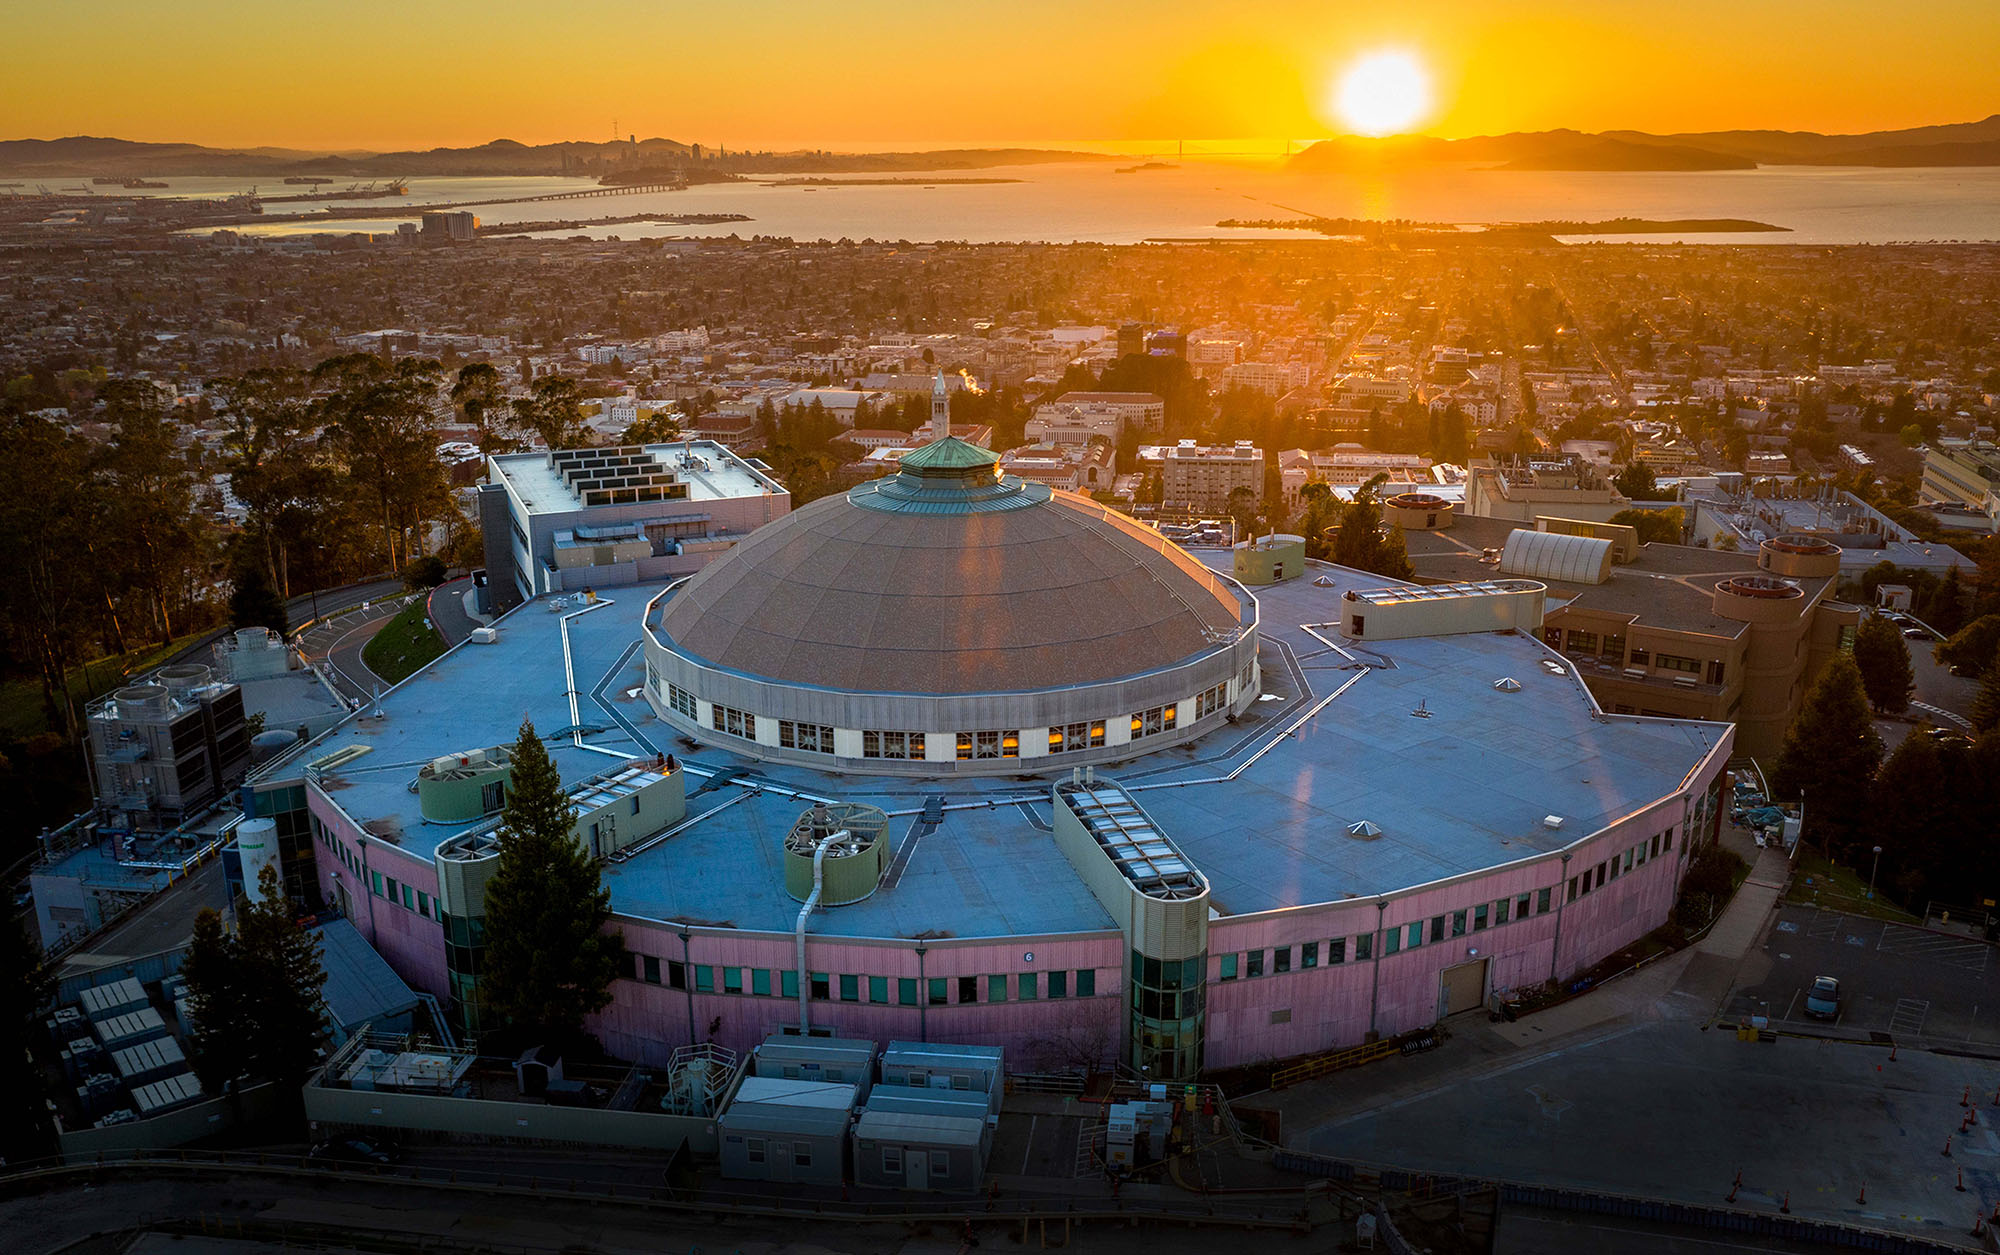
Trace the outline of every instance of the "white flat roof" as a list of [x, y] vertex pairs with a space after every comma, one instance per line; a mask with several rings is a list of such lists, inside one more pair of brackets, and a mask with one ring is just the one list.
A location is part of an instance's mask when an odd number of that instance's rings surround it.
[[[689, 486], [685, 500], [648, 503], [657, 506], [662, 515], [670, 515], [686, 503], [759, 496], [783, 491], [782, 487], [719, 443], [703, 440], [643, 445], [644, 450]], [[589, 508], [551, 462], [547, 450], [494, 455], [488, 460], [491, 477], [507, 482], [531, 515], [575, 512]]]

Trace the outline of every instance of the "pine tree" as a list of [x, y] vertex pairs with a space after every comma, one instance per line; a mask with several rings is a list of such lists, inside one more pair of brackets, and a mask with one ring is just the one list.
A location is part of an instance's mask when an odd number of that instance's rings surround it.
[[49, 1120], [45, 1080], [41, 1067], [25, 1064], [33, 1042], [40, 1034], [41, 1011], [52, 993], [50, 974], [43, 963], [40, 950], [17, 920], [0, 921], [0, 1056], [13, 1064], [7, 1084], [0, 1088], [0, 1161], [19, 1161], [41, 1157], [54, 1151], [53, 1128]]
[[1381, 523], [1381, 510], [1375, 493], [1387, 476], [1377, 475], [1359, 488], [1342, 514], [1335, 538], [1332, 560], [1339, 565], [1396, 579], [1410, 580], [1414, 573], [1407, 556], [1406, 544], [1400, 529], [1392, 529], [1384, 536]]
[[1976, 729], [1983, 733], [2000, 727], [2000, 655], [1983, 672], [1978, 690], [1966, 714]]
[[276, 866], [267, 864], [260, 873], [260, 901], [246, 906], [239, 919], [237, 954], [249, 1025], [254, 1029], [244, 1050], [251, 1073], [286, 1086], [296, 1085], [316, 1063], [326, 1034], [323, 995], [326, 973], [320, 961], [321, 947], [317, 938], [299, 925]]
[[1909, 651], [1900, 630], [1887, 619], [1872, 614], [1859, 626], [1853, 646], [1853, 659], [1859, 671], [1868, 700], [1878, 712], [1899, 713], [1907, 708], [1914, 683]]
[[1954, 563], [1933, 593], [1924, 609], [1924, 619], [1932, 628], [1948, 637], [1958, 631], [1964, 621], [1965, 591], [1960, 580], [1958, 567]]
[[272, 588], [262, 563], [246, 555], [235, 565], [230, 605], [232, 626], [239, 628], [263, 626], [282, 635], [288, 632], [288, 616], [285, 604]]
[[219, 912], [207, 907], [196, 916], [190, 950], [181, 970], [187, 982], [192, 1027], [190, 1063], [206, 1094], [218, 1095], [247, 1069], [244, 1007], [236, 940], [225, 932]]
[[560, 1044], [582, 1036], [584, 1018], [610, 1003], [609, 986], [622, 955], [622, 936], [603, 932], [610, 918], [610, 898], [595, 863], [573, 834], [575, 815], [554, 764], [531, 723], [524, 721], [511, 751], [511, 780], [500, 832], [497, 870], [485, 891], [486, 958], [480, 986], [481, 1007], [492, 1022], [506, 1024], [522, 1044]]
[[1829, 853], [1867, 818], [1869, 787], [1882, 754], [1882, 744], [1873, 724], [1859, 670], [1851, 657], [1842, 652], [1825, 667], [1787, 733], [1771, 782], [1777, 801], [1788, 802], [1803, 798], [1808, 826], [1820, 836], [1822, 845]]

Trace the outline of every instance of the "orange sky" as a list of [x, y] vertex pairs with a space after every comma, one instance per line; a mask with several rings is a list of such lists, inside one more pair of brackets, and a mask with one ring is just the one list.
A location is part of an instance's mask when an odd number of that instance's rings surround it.
[[766, 0], [541, 3], [361, 0], [338, 6], [216, 0], [102, 0], [86, 4], [18, 6], [7, 16], [8, 73], [0, 78], [0, 138], [89, 134], [247, 146], [385, 148], [609, 137], [613, 130], [737, 147], [995, 144], [1257, 136], [1308, 139], [1341, 129], [1322, 104], [1342, 66], [1385, 45], [1410, 50], [1431, 69], [1436, 109], [1422, 129], [1448, 136], [1561, 126], [1669, 131], [1750, 127], [1850, 131], [1972, 120], [2000, 110], [1991, 61], [2000, 44], [2000, 0], [1675, 0], [1413, 0], [1085, 5], [1029, 0], [995, 4], [824, 3]]

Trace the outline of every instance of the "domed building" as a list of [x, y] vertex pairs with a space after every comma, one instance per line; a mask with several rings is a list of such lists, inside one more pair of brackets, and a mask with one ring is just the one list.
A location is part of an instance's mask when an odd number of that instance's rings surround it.
[[654, 603], [647, 616], [648, 697], [660, 717], [698, 740], [766, 759], [800, 762], [824, 769], [969, 774], [1018, 772], [1025, 761], [1060, 756], [1060, 766], [1125, 759], [1195, 737], [1242, 708], [1258, 691], [1256, 600], [1153, 531], [1084, 497], [1002, 474], [992, 453], [948, 436], [905, 456], [897, 473], [814, 503], [764, 528]]

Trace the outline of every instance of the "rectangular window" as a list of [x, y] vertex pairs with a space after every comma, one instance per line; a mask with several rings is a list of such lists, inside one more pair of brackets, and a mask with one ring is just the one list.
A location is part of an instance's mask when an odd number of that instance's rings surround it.
[[394, 878], [389, 876], [386, 880], [386, 898], [393, 905], [398, 899], [399, 882]]
[[1473, 908], [1473, 932], [1484, 931], [1489, 925], [1489, 907], [1485, 904], [1481, 904]]
[[973, 976], [959, 976], [957, 980], [957, 999], [960, 1004], [971, 1004], [977, 1002], [977, 978]]
[[1508, 900], [1503, 899], [1494, 904], [1494, 925], [1502, 925], [1509, 921], [1512, 903]]
[[1596, 869], [1596, 876], [1595, 887], [1602, 887], [1606, 882], [1606, 864], [1600, 863]]
[[1332, 938], [1328, 943], [1328, 965], [1337, 965], [1343, 963], [1346, 957], [1346, 938]]
[[998, 1003], [1005, 1002], [1008, 998], [1008, 983], [1006, 975], [989, 975], [987, 979], [987, 1002], [992, 1003]]
[[798, 974], [796, 970], [790, 969], [785, 969], [780, 971], [780, 996], [787, 999], [795, 999], [798, 995]]
[[914, 978], [898, 978], [898, 1005], [911, 1006], [918, 1005], [918, 981]]
[[812, 1163], [812, 1156], [810, 1143], [796, 1140], [793, 1144], [794, 1150], [794, 1165], [801, 1168], [810, 1167]]
[[1373, 947], [1373, 934], [1362, 934], [1355, 937], [1354, 956], [1357, 961], [1367, 961], [1371, 959]]
[[1304, 942], [1301, 947], [1301, 969], [1309, 969], [1318, 967], [1319, 949], [1319, 942]]
[[431, 915], [429, 895], [423, 891], [417, 891], [417, 913], [427, 918]]
[[657, 985], [661, 982], [660, 961], [657, 956], [642, 956], [642, 967], [641, 976], [645, 982]]
[[949, 1157], [948, 1152], [940, 1150], [933, 1150], [929, 1152], [930, 1158], [930, 1180], [945, 1180], [949, 1174]]
[[669, 960], [667, 964], [668, 972], [668, 987], [676, 989], [687, 989], [687, 974], [685, 964], [678, 960]]
[[1177, 726], [1177, 704], [1167, 704], [1132, 714], [1130, 737], [1134, 740], [1172, 730]]
[[1019, 730], [962, 732], [956, 734], [956, 756], [959, 761], [1009, 759], [1019, 758]]
[[882, 1164], [884, 1175], [899, 1176], [903, 1173], [903, 1153], [902, 1148], [884, 1146], [882, 1150]]
[[1571, 877], [1567, 883], [1567, 901], [1573, 902], [1577, 900], [1579, 896], [1579, 879], [1576, 877]]
[[744, 969], [739, 967], [723, 967], [723, 982], [724, 992], [732, 994], [742, 994], [744, 987]]
[[1049, 753], [1054, 754], [1104, 746], [1106, 737], [1106, 729], [1103, 721], [1073, 723], [1049, 728]]
[[949, 999], [949, 978], [939, 977], [927, 979], [927, 999], [928, 1005], [948, 1005]]
[[1649, 854], [1647, 844], [1642, 842], [1627, 854], [1631, 858], [1635, 866], [1643, 867]]
[[694, 970], [696, 992], [709, 993], [714, 992], [714, 968], [709, 965], [695, 965]]
[[1650, 841], [1650, 846], [1653, 857], [1657, 857], [1661, 848], [1661, 840], [1660, 835], [1656, 834]]
[[1076, 997], [1095, 997], [1095, 969], [1078, 969], [1075, 974], [1075, 987]]
[[780, 720], [779, 725], [779, 742], [781, 747], [825, 754], [834, 754], [833, 728], [829, 726]]
[[1455, 938], [1465, 935], [1467, 931], [1467, 913], [1464, 909], [1452, 913], [1451, 922], [1451, 936]]
[[1016, 983], [1018, 997], [1022, 1000], [1035, 1000], [1038, 996], [1038, 973], [1029, 972], [1018, 974]]
[[1424, 926], [1422, 922], [1408, 924], [1405, 930], [1406, 936], [1406, 948], [1413, 949], [1420, 947], [1423, 943]]
[[698, 718], [696, 699], [691, 693], [671, 683], [668, 688], [669, 707], [693, 721]]
[[753, 714], [714, 704], [711, 708], [713, 729], [752, 741], [756, 739], [756, 718]]
[[772, 991], [771, 972], [767, 969], [751, 969], [751, 991], [754, 996], [769, 996]]
[[1661, 669], [1699, 676], [1703, 669], [1702, 661], [1696, 659], [1666, 654], [1656, 654], [1653, 660], [1653, 665]]
[[1623, 870], [1628, 873], [1633, 869], [1634, 863], [1634, 852], [1629, 849], [1623, 853]]
[[1261, 949], [1247, 953], [1245, 972], [1247, 977], [1254, 978], [1263, 976], [1265, 969], [1265, 953]]
[[1051, 999], [1067, 998], [1068, 994], [1068, 970], [1052, 970], [1047, 975], [1047, 997]]
[[1432, 918], [1430, 925], [1430, 940], [1434, 943], [1445, 940], [1447, 936], [1447, 916], [1441, 914]]
[[1219, 957], [1218, 980], [1223, 981], [1232, 981], [1238, 978], [1239, 957], [1235, 954], [1226, 954]]
[[1289, 946], [1277, 948], [1274, 952], [1274, 962], [1273, 971], [1280, 974], [1289, 972], [1291, 968], [1291, 950]]
[[1552, 888], [1545, 887], [1537, 891], [1536, 900], [1536, 914], [1547, 913], [1552, 907]]
[[1567, 653], [1575, 654], [1596, 655], [1600, 649], [1598, 633], [1571, 629], [1568, 633]]
[[922, 760], [925, 756], [924, 732], [917, 732], [864, 730], [863, 735], [863, 758], [873, 758], [903, 760]]
[[1672, 849], [1672, 842], [1673, 832], [1671, 828], [1661, 833], [1661, 847], [1663, 851], [1668, 851]]
[[1385, 930], [1383, 938], [1384, 942], [1383, 951], [1385, 956], [1393, 955], [1400, 952], [1403, 930], [1400, 926], [1391, 926]]
[[844, 974], [839, 977], [839, 986], [840, 1000], [844, 1002], [856, 1002], [860, 1000], [860, 979], [858, 975]]
[[1522, 894], [1515, 900], [1513, 914], [1516, 919], [1525, 919], [1530, 915], [1532, 899], [1531, 894]]
[[746, 1157], [748, 1162], [754, 1164], [761, 1164], [766, 1161], [767, 1141], [761, 1138], [747, 1138], [746, 1143]]
[[869, 976], [868, 981], [868, 999], [869, 1003], [884, 1004], [889, 1003], [888, 978], [880, 976]]
[[1638, 667], [1648, 666], [1650, 660], [1650, 654], [1647, 648], [1634, 646], [1630, 651], [1629, 664]]
[[404, 909], [411, 910], [415, 909], [413, 887], [406, 883], [401, 886], [401, 903]]
[[1209, 688], [1196, 696], [1196, 718], [1203, 718], [1215, 713], [1226, 705], [1227, 681]]
[[830, 975], [826, 973], [816, 972], [809, 975], [809, 988], [810, 998], [815, 1001], [825, 1001], [830, 999], [832, 985]]

